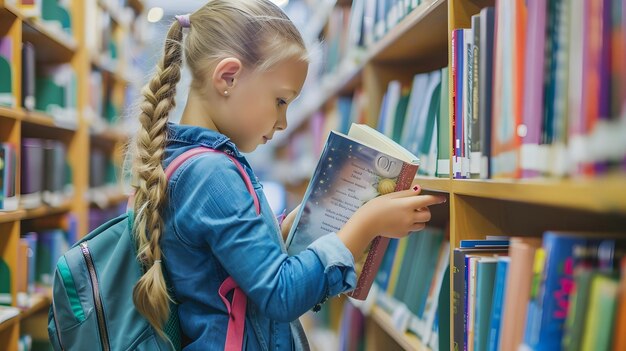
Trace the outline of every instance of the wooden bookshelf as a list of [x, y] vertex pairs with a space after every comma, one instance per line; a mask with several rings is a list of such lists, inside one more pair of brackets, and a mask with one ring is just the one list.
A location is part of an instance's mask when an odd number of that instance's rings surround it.
[[[418, 176], [413, 183], [420, 185], [426, 194], [443, 194], [447, 196], [447, 204], [431, 208], [433, 216], [430, 224], [439, 227], [449, 223], [451, 251], [458, 247], [461, 240], [483, 239], [488, 235], [539, 237], [547, 230], [584, 231], [618, 231], [623, 233], [626, 226], [626, 172], [618, 171], [594, 178], [484, 179], [464, 179], [438, 178]], [[470, 17], [479, 13], [482, 8], [495, 5], [495, 0], [426, 0], [406, 16], [380, 40], [365, 50], [364, 57], [355, 70], [347, 70], [336, 74], [350, 77], [348, 83], [341, 79], [323, 93], [313, 99], [314, 103], [302, 110], [294, 110], [294, 122], [279, 140], [288, 145], [292, 135], [311, 133], [306, 121], [317, 112], [334, 112], [331, 102], [339, 96], [351, 95], [358, 89], [364, 92], [367, 98], [368, 125], [375, 127], [382, 99], [391, 80], [398, 80], [408, 87], [414, 75], [450, 66], [449, 49], [452, 29], [470, 27]], [[366, 348], [377, 349], [392, 349], [421, 350], [425, 349], [418, 339], [401, 333], [394, 328], [388, 315], [375, 307], [367, 319]], [[307, 179], [303, 179], [303, 185], [291, 188], [290, 198], [301, 199], [306, 188]], [[305, 151], [282, 145], [277, 150], [277, 158]], [[450, 337], [455, 332], [450, 325]], [[451, 351], [455, 347], [449, 339]], [[454, 303], [450, 295], [450, 307]], [[447, 342], [439, 339], [440, 345]], [[452, 141], [452, 130], [448, 138]]]
[[[89, 169], [90, 149], [94, 146], [110, 150], [105, 156], [117, 159], [116, 149], [127, 141], [128, 136], [109, 126], [99, 128], [97, 133], [92, 130], [86, 108], [90, 102], [90, 71], [95, 68], [112, 78], [114, 100], [122, 109], [125, 102], [124, 90], [128, 85], [138, 83], [131, 79], [126, 61], [129, 54], [120, 49], [114, 66], [106, 66], [99, 57], [89, 52], [87, 46], [86, 30], [91, 24], [86, 22], [85, 16], [87, 8], [92, 6], [100, 11], [111, 11], [115, 33], [112, 39], [119, 40], [131, 30], [128, 20], [121, 8], [109, 9], [104, 1], [94, 0], [72, 0], [68, 2], [72, 28], [71, 35], [38, 19], [29, 17], [19, 7], [0, 0], [0, 37], [11, 37], [12, 43], [11, 66], [13, 70], [13, 87], [15, 107], [0, 107], [0, 141], [14, 144], [19, 162], [21, 152], [22, 138], [29, 137], [58, 140], [64, 144], [67, 150], [67, 161], [72, 171], [72, 182], [73, 194], [58, 206], [42, 205], [36, 208], [28, 209], [21, 208], [16, 211], [0, 212], [0, 256], [14, 273], [18, 263], [17, 253], [20, 236], [25, 229], [39, 222], [51, 223], [62, 222], [63, 214], [70, 213], [76, 218], [79, 237], [87, 234], [91, 204], [85, 197], [89, 187]], [[67, 123], [53, 116], [39, 111], [27, 111], [22, 105], [22, 62], [21, 43], [28, 41], [35, 46], [35, 59], [37, 67], [44, 65], [69, 64], [74, 72], [76, 80], [76, 121]], [[40, 318], [50, 305], [50, 293], [39, 296], [31, 307], [21, 312], [19, 316], [0, 324], [0, 350], [17, 351], [20, 333], [40, 329]], [[128, 5], [134, 15], [133, 22], [143, 11], [144, 5], [142, 0], [132, 0]], [[108, 196], [106, 205], [113, 206], [124, 201], [127, 197], [119, 192]], [[16, 279], [13, 273], [11, 284], [13, 306], [17, 303]], [[17, 190], [20, 191], [20, 167], [17, 167]]]
[[[399, 332], [392, 324], [391, 318], [387, 313], [377, 306], [374, 306], [368, 319], [367, 325], [368, 331], [368, 336], [367, 350], [390, 350], [395, 349], [393, 345], [394, 343], [404, 350], [425, 351], [431, 351], [430, 348], [422, 344], [420, 340], [414, 335], [408, 332], [404, 333]], [[388, 337], [393, 341], [389, 343]], [[385, 334], [376, 335], [382, 332]]]

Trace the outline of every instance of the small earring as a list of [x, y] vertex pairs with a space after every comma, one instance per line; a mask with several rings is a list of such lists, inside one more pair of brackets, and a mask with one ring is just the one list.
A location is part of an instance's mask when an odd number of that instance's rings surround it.
[[228, 95], [228, 91], [226, 89], [224, 92], [224, 95]]

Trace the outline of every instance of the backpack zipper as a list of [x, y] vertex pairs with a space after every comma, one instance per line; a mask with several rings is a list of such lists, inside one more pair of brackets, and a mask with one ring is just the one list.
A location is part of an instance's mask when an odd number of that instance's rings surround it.
[[92, 287], [94, 301], [99, 332], [100, 337], [103, 349], [103, 351], [110, 351], [110, 347], [108, 339], [108, 333], [104, 317], [104, 312], [101, 298], [95, 268], [91, 254], [86, 242], [80, 243], [81, 250], [85, 260], [89, 274]]

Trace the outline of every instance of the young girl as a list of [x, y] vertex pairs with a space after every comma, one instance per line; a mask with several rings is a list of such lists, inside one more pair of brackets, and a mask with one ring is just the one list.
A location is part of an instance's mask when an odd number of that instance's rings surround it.
[[[136, 216], [134, 226], [140, 257], [148, 269], [134, 289], [134, 304], [157, 330], [162, 330], [168, 315], [170, 298], [177, 302], [185, 350], [215, 350], [224, 348], [229, 314], [217, 291], [223, 281], [230, 275], [247, 297], [243, 347], [247, 350], [287, 350], [308, 348], [297, 322], [298, 317], [327, 298], [354, 289], [356, 281], [354, 263], [375, 236], [401, 237], [422, 228], [430, 218], [428, 206], [446, 201], [441, 197], [418, 195], [419, 188], [382, 196], [370, 201], [355, 213], [342, 230], [322, 237], [297, 256], [287, 256], [284, 245], [284, 235], [289, 231], [295, 212], [291, 213], [279, 228], [261, 188], [248, 163], [240, 152], [249, 152], [272, 139], [274, 133], [286, 129], [286, 108], [300, 93], [307, 71], [307, 53], [301, 36], [287, 16], [269, 0], [212, 0], [191, 15], [177, 16], [167, 34], [163, 57], [154, 76], [144, 89], [132, 176], [137, 180], [134, 209]], [[222, 153], [206, 153], [189, 160], [174, 173], [168, 182], [164, 173], [165, 167], [180, 154], [199, 145], [223, 151], [237, 159], [250, 177], [261, 204], [261, 214], [257, 215], [253, 199], [234, 163]], [[172, 106], [184, 56], [192, 75], [186, 105], [179, 125], [168, 123], [167, 118]], [[163, 275], [164, 266], [172, 289], [168, 291]]]

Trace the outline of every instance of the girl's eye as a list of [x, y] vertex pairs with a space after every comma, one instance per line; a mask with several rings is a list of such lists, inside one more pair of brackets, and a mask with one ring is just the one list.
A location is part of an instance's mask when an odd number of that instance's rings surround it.
[[284, 99], [278, 98], [277, 101], [277, 105], [280, 106], [286, 105], [287, 103]]

